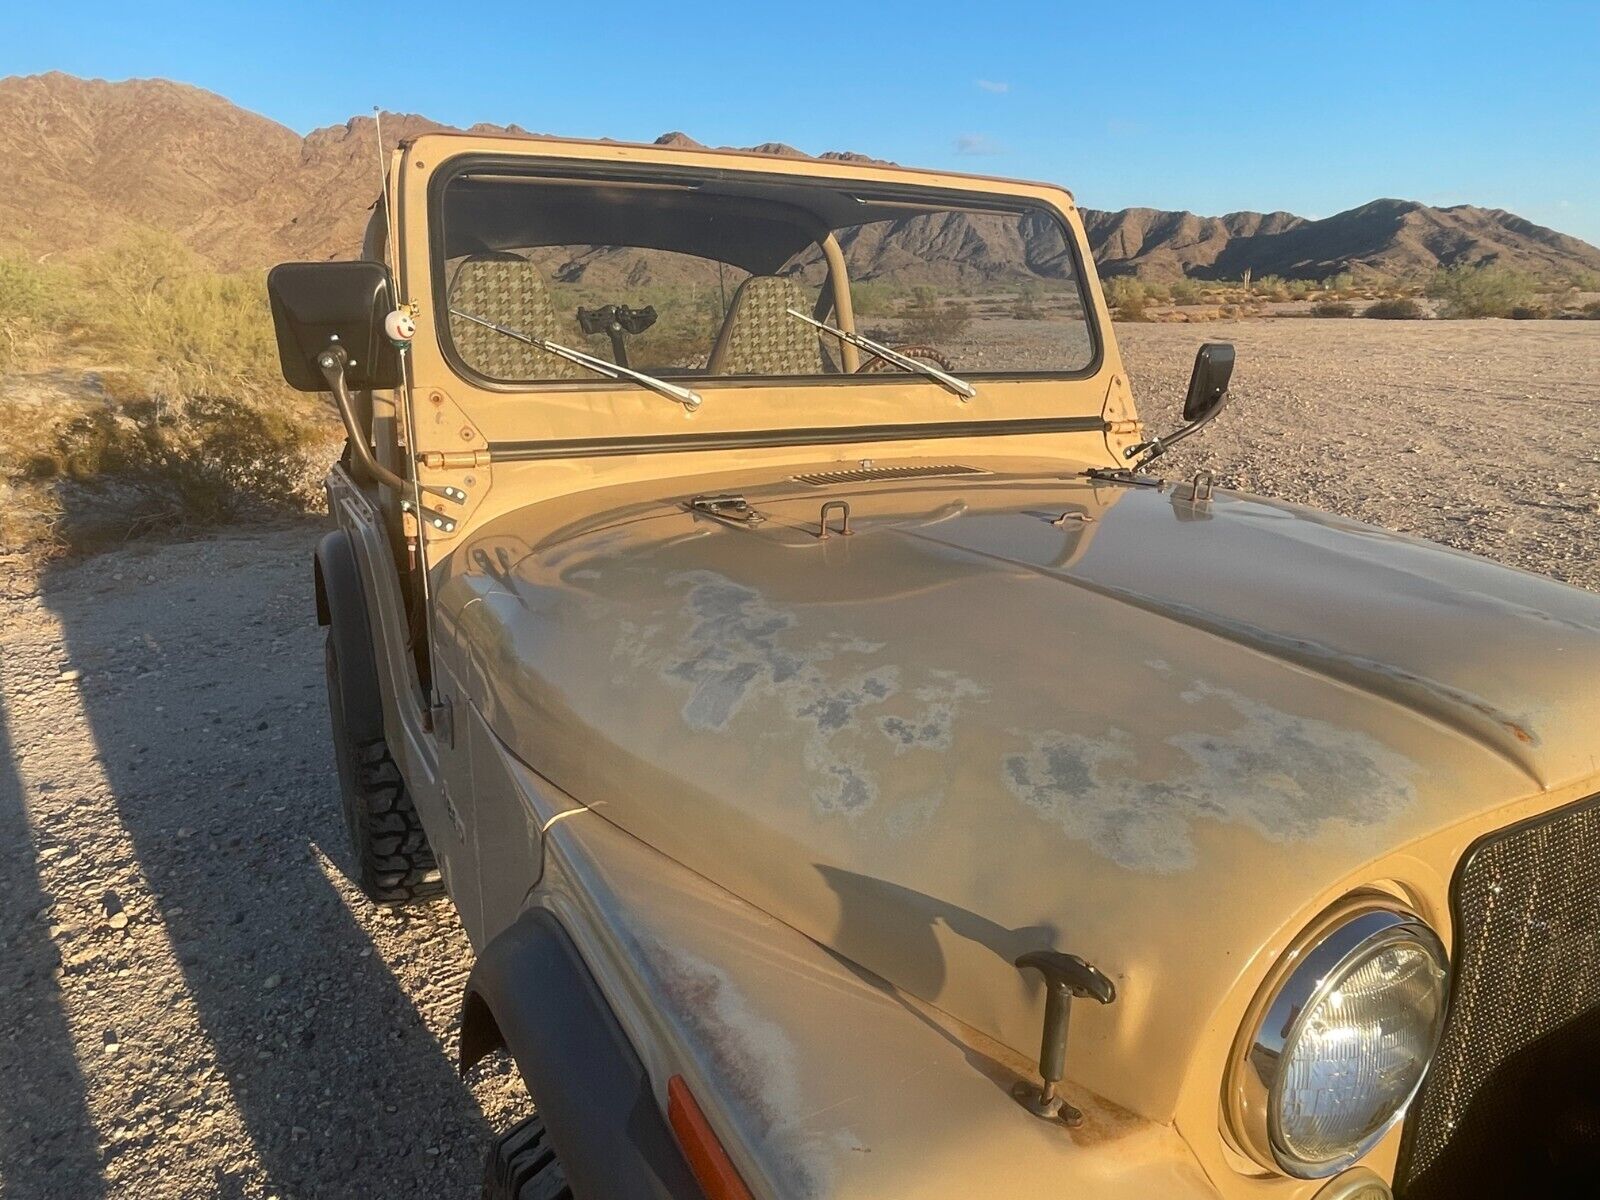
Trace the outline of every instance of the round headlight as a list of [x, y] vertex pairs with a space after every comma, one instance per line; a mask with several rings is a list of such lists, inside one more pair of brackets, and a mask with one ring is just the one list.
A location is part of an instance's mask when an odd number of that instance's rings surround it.
[[1261, 1163], [1300, 1178], [1322, 1178], [1342, 1170], [1370, 1150], [1400, 1118], [1416, 1092], [1442, 1032], [1446, 994], [1446, 954], [1437, 936], [1415, 917], [1387, 909], [1368, 909], [1353, 913], [1289, 956], [1294, 965], [1277, 981], [1255, 1025], [1241, 1041], [1230, 1090], [1232, 1121], [1247, 1151]]

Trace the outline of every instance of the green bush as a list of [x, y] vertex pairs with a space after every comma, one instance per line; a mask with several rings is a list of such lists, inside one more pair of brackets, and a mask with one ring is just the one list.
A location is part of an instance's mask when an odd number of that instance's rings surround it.
[[911, 342], [947, 342], [960, 337], [970, 323], [973, 315], [970, 306], [961, 301], [942, 302], [934, 288], [924, 285], [913, 288], [910, 302], [902, 309], [903, 333]]
[[1286, 282], [1280, 277], [1268, 275], [1255, 280], [1249, 290], [1254, 295], [1271, 301], [1283, 301], [1289, 299], [1290, 291]]
[[1125, 321], [1143, 321], [1147, 319], [1145, 286], [1132, 276], [1116, 276], [1107, 281], [1105, 287], [1106, 299], [1118, 318]]
[[1181, 306], [1190, 306], [1200, 303], [1203, 296], [1203, 291], [1199, 284], [1185, 276], [1173, 282], [1169, 287], [1172, 303]]
[[[334, 452], [338, 424], [325, 404], [289, 390], [281, 381], [265, 288], [259, 275], [219, 275], [169, 235], [142, 230], [72, 266], [46, 268], [14, 259], [0, 259], [0, 369], [18, 369], [33, 359], [74, 366], [83, 382], [80, 397], [45, 408], [8, 402], [0, 406], [0, 489], [17, 518], [0, 521], [7, 546], [18, 536], [78, 541], [68, 529], [92, 507], [98, 538], [119, 537], [153, 527], [213, 523], [255, 514], [307, 511], [318, 504], [314, 481]], [[93, 375], [81, 372], [86, 361], [97, 366]]]
[[19, 257], [0, 257], [0, 371], [33, 357], [48, 339], [59, 316], [62, 302], [61, 280], [58, 274]]
[[1459, 266], [1435, 272], [1427, 286], [1427, 295], [1443, 302], [1440, 316], [1450, 319], [1509, 317], [1514, 309], [1527, 306], [1536, 292], [1536, 282], [1532, 277], [1508, 268], [1487, 264], [1478, 266]]
[[1367, 318], [1391, 320], [1414, 320], [1423, 319], [1425, 315], [1422, 309], [1415, 300], [1407, 298], [1396, 298], [1379, 301], [1368, 306], [1362, 315]]
[[1354, 316], [1354, 306], [1348, 302], [1340, 301], [1323, 301], [1313, 306], [1311, 310], [1313, 316], [1320, 318], [1348, 318]]

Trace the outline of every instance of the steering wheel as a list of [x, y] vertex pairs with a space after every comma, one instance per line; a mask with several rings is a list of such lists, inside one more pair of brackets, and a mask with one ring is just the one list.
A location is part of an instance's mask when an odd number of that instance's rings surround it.
[[[908, 344], [889, 347], [899, 354], [912, 358], [918, 358], [931, 362], [948, 373], [953, 367], [948, 358], [934, 346], [927, 344]], [[855, 373], [878, 373], [892, 369], [896, 369], [891, 362], [878, 355], [873, 355], [860, 364]]]

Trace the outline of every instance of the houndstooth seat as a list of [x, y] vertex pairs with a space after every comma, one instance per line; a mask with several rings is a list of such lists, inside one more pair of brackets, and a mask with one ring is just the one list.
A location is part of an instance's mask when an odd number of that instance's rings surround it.
[[[551, 299], [536, 265], [509, 252], [471, 256], [460, 263], [451, 282], [448, 295], [449, 306], [538, 337], [574, 344], [562, 337]], [[488, 377], [506, 380], [587, 378], [588, 373], [573, 363], [452, 314], [450, 329], [456, 351], [468, 366]]]
[[807, 313], [811, 307], [799, 285], [792, 279], [776, 276], [753, 276], [743, 282], [735, 292], [707, 365], [710, 374], [743, 375], [807, 375], [824, 371], [823, 351], [814, 328], [787, 314], [788, 307]]

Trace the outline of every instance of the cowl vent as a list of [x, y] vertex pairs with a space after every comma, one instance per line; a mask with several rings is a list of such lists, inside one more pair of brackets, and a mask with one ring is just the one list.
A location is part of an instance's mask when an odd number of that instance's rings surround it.
[[936, 478], [976, 475], [986, 475], [990, 472], [977, 468], [959, 465], [932, 465], [928, 466], [874, 467], [796, 475], [792, 477], [796, 482], [818, 487], [843, 484], [894, 480]]

